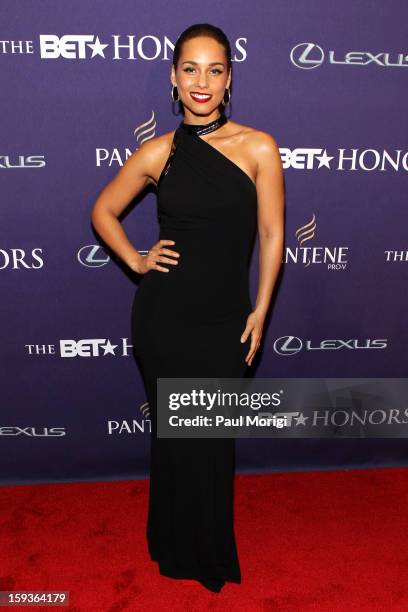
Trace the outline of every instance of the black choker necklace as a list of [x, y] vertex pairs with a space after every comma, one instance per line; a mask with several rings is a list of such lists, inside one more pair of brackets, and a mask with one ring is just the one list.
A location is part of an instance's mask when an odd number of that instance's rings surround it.
[[201, 135], [209, 133], [217, 129], [223, 125], [228, 121], [227, 117], [222, 113], [218, 118], [211, 122], [207, 124], [188, 124], [184, 123], [184, 119], [180, 124], [179, 127], [186, 131], [187, 133], [192, 134]]

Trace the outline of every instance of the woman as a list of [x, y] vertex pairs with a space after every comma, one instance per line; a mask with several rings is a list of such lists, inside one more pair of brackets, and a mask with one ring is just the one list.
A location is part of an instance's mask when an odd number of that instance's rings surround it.
[[[226, 581], [241, 583], [241, 575], [233, 527], [233, 484], [235, 464], [235, 439], [206, 438], [184, 439], [157, 438], [157, 403], [156, 383], [158, 377], [244, 377], [260, 344], [265, 317], [283, 256], [283, 171], [277, 143], [270, 134], [228, 120], [223, 111], [231, 96], [231, 53], [229, 41], [221, 30], [209, 24], [195, 24], [182, 33], [175, 46], [171, 71], [172, 99], [181, 103], [184, 116], [177, 129], [144, 143], [126, 162], [117, 175], [98, 197], [92, 212], [93, 225], [106, 242], [130, 268], [142, 276], [132, 307], [132, 338], [151, 410], [150, 494], [146, 535], [151, 558], [159, 563], [159, 572], [168, 577], [197, 580], [212, 592], [219, 592]], [[117, 217], [135, 196], [149, 184], [157, 186], [160, 238], [143, 257], [129, 241]], [[260, 241], [259, 286], [255, 306], [252, 310], [249, 292], [249, 261], [257, 225]]]

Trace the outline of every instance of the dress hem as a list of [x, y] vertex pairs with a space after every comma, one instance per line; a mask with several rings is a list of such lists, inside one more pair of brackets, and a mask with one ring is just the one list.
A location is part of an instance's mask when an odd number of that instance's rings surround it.
[[241, 577], [234, 576], [230, 574], [214, 576], [202, 575], [198, 569], [186, 568], [177, 568], [165, 560], [156, 557], [149, 553], [150, 559], [158, 564], [160, 574], [170, 578], [190, 580], [196, 580], [200, 582], [204, 582], [210, 580], [229, 582], [237, 584], [241, 584]]

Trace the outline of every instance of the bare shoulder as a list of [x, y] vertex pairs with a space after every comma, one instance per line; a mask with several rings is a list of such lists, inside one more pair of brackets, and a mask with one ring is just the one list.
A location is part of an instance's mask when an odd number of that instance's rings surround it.
[[257, 148], [258, 153], [264, 152], [265, 155], [274, 155], [279, 154], [279, 149], [278, 144], [276, 140], [273, 135], [265, 131], [260, 130], [252, 128], [249, 137], [250, 142], [250, 146]]
[[263, 165], [268, 165], [272, 162], [277, 163], [281, 163], [278, 143], [273, 135], [265, 131], [254, 128], [246, 125], [230, 122], [232, 127], [241, 137], [241, 141], [247, 152], [256, 163], [259, 169]]
[[139, 170], [143, 170], [150, 183], [156, 184], [162, 168], [166, 161], [170, 152], [172, 141], [174, 136], [175, 130], [173, 130], [145, 141], [137, 148], [127, 160], [127, 164], [137, 166]]
[[175, 131], [175, 130], [168, 132], [154, 138], [149, 139], [143, 142], [142, 144], [135, 152], [139, 152], [143, 155], [148, 157], [153, 156], [154, 157], [164, 152], [170, 148], [171, 144]]

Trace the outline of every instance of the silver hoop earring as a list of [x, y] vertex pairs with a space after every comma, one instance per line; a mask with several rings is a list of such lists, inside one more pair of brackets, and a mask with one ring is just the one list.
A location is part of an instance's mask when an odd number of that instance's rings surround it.
[[227, 102], [225, 102], [224, 97], [225, 97], [225, 93], [224, 94], [223, 101], [222, 99], [222, 103], [226, 108], [230, 102], [231, 97], [230, 88], [226, 88], [225, 92], [227, 92], [228, 90], [228, 98]]
[[[171, 91], [171, 95], [173, 102], [176, 102], [180, 100], [180, 96], [179, 98], [178, 93], [177, 86], [172, 86]], [[176, 100], [174, 97], [174, 90], [176, 90], [177, 96], [178, 96]]]

